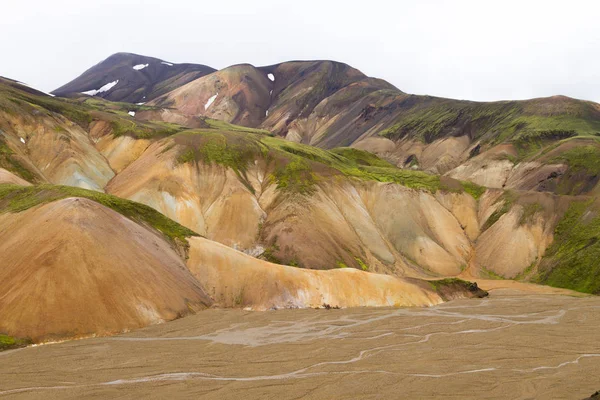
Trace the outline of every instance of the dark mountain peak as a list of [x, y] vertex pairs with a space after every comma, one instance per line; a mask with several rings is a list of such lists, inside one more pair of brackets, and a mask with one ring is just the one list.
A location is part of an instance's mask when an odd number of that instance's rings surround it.
[[57, 89], [52, 93], [61, 96], [68, 96], [74, 93], [82, 93], [94, 96], [98, 96], [113, 101], [122, 101], [134, 103], [148, 101], [172, 90], [184, 84], [215, 71], [213, 68], [199, 64], [176, 64], [156, 58], [130, 53], [120, 52], [112, 55], [86, 71], [76, 79]]

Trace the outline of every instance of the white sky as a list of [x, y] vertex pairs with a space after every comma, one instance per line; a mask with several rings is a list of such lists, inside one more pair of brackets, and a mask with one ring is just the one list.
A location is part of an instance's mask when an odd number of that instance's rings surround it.
[[261, 0], [2, 0], [0, 30], [0, 75], [20, 80], [45, 91], [55, 89], [115, 52], [124, 51], [153, 56], [173, 62], [197, 62], [219, 68], [244, 62], [259, 66], [295, 59], [330, 59], [348, 63], [368, 75], [385, 79], [405, 92], [475, 100], [519, 99], [561, 94], [600, 102], [600, 0], [541, 1], [533, 0], [460, 1], [418, 0], [406, 1], [302, 0], [293, 2]]

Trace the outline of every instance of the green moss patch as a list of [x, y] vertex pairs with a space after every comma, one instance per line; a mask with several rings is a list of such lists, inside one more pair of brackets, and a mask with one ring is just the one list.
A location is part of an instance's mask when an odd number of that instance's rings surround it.
[[582, 146], [573, 148], [564, 152], [560, 155], [550, 160], [550, 163], [566, 163], [573, 172], [582, 172], [588, 175], [594, 176], [600, 174], [600, 147], [589, 145], [587, 146]]
[[[439, 176], [428, 174], [420, 171], [416, 171], [399, 169], [374, 155], [357, 149], [337, 149], [330, 151], [310, 146], [274, 138], [263, 138], [262, 143], [266, 144], [272, 150], [288, 153], [287, 157], [296, 157], [304, 160], [318, 176], [327, 176], [338, 175], [366, 180], [397, 183], [407, 187], [434, 192], [441, 188]], [[311, 180], [314, 184], [316, 179]]]
[[471, 195], [475, 200], [479, 200], [480, 197], [484, 194], [487, 189], [487, 188], [479, 185], [472, 182], [466, 181], [461, 182], [464, 191]]
[[31, 344], [33, 342], [29, 339], [25, 338], [17, 338], [3, 334], [0, 334], [0, 351], [3, 351], [17, 348], [24, 347]]
[[364, 262], [361, 258], [357, 257], [354, 257], [354, 258], [360, 267], [362, 271], [368, 271], [369, 269], [369, 268]]
[[184, 145], [185, 149], [178, 157], [177, 162], [184, 163], [195, 161], [201, 161], [207, 164], [219, 164], [237, 171], [245, 171], [249, 163], [253, 161], [262, 154], [263, 147], [261, 144], [258, 136], [245, 134], [236, 132], [226, 132], [206, 130], [191, 130], [178, 134], [175, 138], [175, 143]]
[[549, 160], [550, 163], [563, 163], [568, 165], [568, 170], [559, 178], [556, 190], [557, 194], [576, 195], [586, 193], [594, 189], [600, 180], [600, 147], [593, 145], [586, 145], [572, 148]]
[[[149, 122], [140, 122], [123, 117], [109, 116], [113, 136], [117, 137], [122, 136], [130, 136], [136, 139], [142, 139], [159, 138], [172, 135], [187, 129], [175, 124], [173, 124], [155, 121]], [[105, 120], [108, 117], [104, 116]]]
[[484, 103], [436, 98], [425, 96], [413, 96], [405, 100], [406, 106], [401, 109], [393, 124], [378, 133], [382, 136], [395, 140], [405, 137], [409, 137], [428, 143], [446, 137], [468, 135], [474, 140], [482, 139], [482, 144], [496, 145], [508, 141], [513, 141], [521, 159], [531, 155], [552, 141], [560, 140], [577, 135], [582, 136], [590, 136], [600, 131], [600, 114], [591, 102], [562, 98], [551, 98], [526, 101], [507, 101]]
[[[128, 115], [128, 111], [137, 111], [154, 110], [158, 108], [124, 103], [117, 103], [94, 97], [85, 96], [75, 99], [56, 98], [43, 95], [38, 92], [20, 86], [7, 80], [0, 80], [0, 110], [12, 115], [29, 115], [42, 113], [51, 116], [59, 115], [79, 125], [87, 130], [93, 121], [109, 121], [115, 136], [127, 135], [136, 138], [147, 138], [168, 136], [186, 129], [178, 125], [156, 121], [148, 122], [137, 121]], [[58, 125], [55, 129], [59, 131], [63, 128]]]
[[567, 211], [555, 228], [553, 243], [547, 250], [540, 265], [536, 282], [552, 286], [571, 289], [587, 293], [600, 294], [600, 237], [600, 217], [596, 206], [591, 201], [580, 201], [572, 203]]
[[395, 124], [379, 133], [382, 136], [395, 140], [408, 135], [424, 142], [429, 143], [442, 137], [459, 133], [461, 130], [475, 132], [473, 136], [477, 138], [493, 130], [510, 130], [510, 122], [521, 113], [521, 106], [516, 102], [479, 103], [423, 97], [411, 108], [402, 113]]
[[28, 87], [22, 86], [8, 80], [0, 79], [0, 110], [12, 115], [26, 115], [31, 114], [35, 111], [45, 113], [48, 115], [59, 114], [83, 127], [87, 127], [92, 120], [90, 113], [91, 108], [84, 106], [73, 100], [56, 98], [44, 95]]
[[270, 246], [267, 246], [264, 251], [260, 256], [259, 258], [263, 259], [269, 262], [276, 264], [283, 264], [281, 260], [277, 257], [275, 255], [280, 249], [276, 242], [274, 242], [274, 244]]
[[357, 165], [378, 167], [385, 168], [395, 168], [395, 166], [386, 161], [381, 159], [372, 153], [365, 151], [353, 148], [347, 147], [341, 147], [330, 150], [333, 153], [339, 155], [357, 164]]
[[396, 183], [414, 189], [427, 191], [434, 193], [439, 190], [464, 191], [478, 199], [486, 189], [474, 183], [454, 181], [456, 188], [451, 188], [442, 183], [439, 176], [419, 171], [400, 169], [372, 154], [361, 150], [349, 148], [337, 148], [330, 151], [315, 147], [268, 136], [259, 131], [255, 133], [250, 133], [243, 130], [228, 131], [208, 129], [195, 129], [178, 133], [173, 138], [175, 143], [183, 146], [177, 158], [178, 163], [199, 162], [222, 165], [234, 169], [245, 182], [245, 172], [249, 164], [261, 159], [272, 170], [271, 178], [280, 190], [308, 194], [313, 192], [316, 184], [322, 179], [338, 177], [347, 177], [363, 180]]
[[208, 128], [218, 130], [233, 132], [242, 132], [255, 134], [266, 135], [271, 135], [271, 133], [267, 130], [251, 128], [232, 124], [224, 121], [207, 118], [201, 118], [206, 123]]
[[288, 162], [284, 165], [276, 168], [273, 177], [277, 184], [277, 188], [284, 191], [300, 193], [301, 194], [309, 194], [313, 192], [316, 183], [318, 179], [317, 175], [312, 172], [311, 165], [304, 159], [297, 157]]
[[514, 162], [525, 159], [540, 151], [552, 143], [577, 136], [577, 132], [573, 130], [549, 129], [547, 130], [533, 130], [523, 131], [514, 138], [511, 142], [519, 155]]

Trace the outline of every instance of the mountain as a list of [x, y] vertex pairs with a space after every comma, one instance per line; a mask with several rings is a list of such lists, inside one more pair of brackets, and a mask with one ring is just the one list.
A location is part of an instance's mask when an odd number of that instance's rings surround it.
[[149, 104], [176, 110], [185, 115], [206, 116], [245, 126], [254, 127], [261, 126], [281, 136], [289, 130], [288, 125], [295, 120], [308, 117], [318, 104], [335, 93], [344, 89], [350, 92], [355, 91], [365, 94], [377, 90], [398, 90], [386, 82], [369, 78], [357, 70], [345, 64], [327, 61], [316, 61], [312, 62], [291, 62], [259, 68], [246, 64], [229, 67], [182, 86], [154, 100]]
[[89, 69], [72, 81], [51, 92], [58, 96], [66, 96], [84, 93], [114, 101], [121, 101], [133, 103], [146, 102], [151, 100], [178, 87], [215, 71], [213, 68], [204, 65], [194, 64], [177, 64], [154, 58], [128, 53], [117, 53]]
[[[402, 169], [370, 153], [354, 148], [325, 149], [285, 140], [266, 130], [239, 126], [204, 117], [194, 116], [195, 129], [158, 121], [143, 121], [143, 115], [164, 112], [160, 106], [137, 106], [82, 98], [65, 100], [29, 95], [14, 120], [7, 115], [8, 127], [20, 125], [24, 131], [43, 133], [26, 137], [25, 143], [20, 142], [18, 134], [3, 134], [13, 154], [7, 160], [21, 160], [21, 166], [32, 165], [30, 174], [40, 170], [40, 181], [90, 188], [146, 204], [201, 235], [264, 260], [313, 269], [349, 267], [400, 276], [423, 278], [454, 276], [515, 278], [542, 283], [554, 278], [563, 265], [560, 260], [575, 255], [576, 245], [565, 252], [554, 252], [552, 245], [562, 218], [578, 206], [593, 213], [592, 190], [581, 186], [573, 186], [583, 197], [559, 196], [555, 193], [488, 188], [447, 176], [434, 175], [411, 168]], [[547, 157], [563, 157], [557, 165], [564, 173], [594, 183], [594, 170], [582, 169], [562, 146], [595, 151], [594, 137], [577, 137], [540, 141]], [[593, 292], [597, 287], [591, 270], [581, 271], [582, 282], [556, 278], [556, 285]], [[15, 101], [26, 94], [6, 91]], [[77, 123], [64, 119], [64, 115], [77, 116]], [[128, 108], [138, 110], [133, 118], [127, 112]], [[93, 153], [99, 161], [89, 166]], [[39, 104], [38, 109], [28, 110], [29, 104]], [[563, 239], [568, 242], [574, 238], [568, 233]], [[66, 153], [71, 155], [63, 162], [60, 156]], [[585, 249], [594, 255], [595, 245]], [[48, 107], [59, 110], [62, 116], [50, 111]], [[37, 151], [52, 160], [50, 165]], [[12, 108], [19, 102], [8, 101]]]
[[[0, 332], [19, 338], [39, 340], [113, 333], [175, 318], [211, 306], [263, 309], [289, 307], [405, 305], [432, 305], [456, 297], [484, 296], [482, 291], [460, 279], [475, 280], [494, 287], [494, 280], [507, 279], [572, 289], [588, 293], [600, 293], [597, 234], [600, 224], [598, 196], [600, 105], [564, 97], [516, 101], [480, 103], [405, 94], [385, 81], [368, 77], [346, 64], [328, 61], [295, 61], [263, 67], [242, 64], [190, 78], [170, 80], [163, 93], [152, 83], [110, 88], [91, 97], [71, 88], [54, 97], [7, 78], [0, 78], [0, 254], [6, 254], [0, 273], [0, 293], [8, 293], [0, 305]], [[150, 73], [159, 60], [118, 53], [83, 75], [107, 76], [93, 85], [126, 81], [126, 73]], [[145, 105], [130, 96], [141, 87], [149, 89]]]

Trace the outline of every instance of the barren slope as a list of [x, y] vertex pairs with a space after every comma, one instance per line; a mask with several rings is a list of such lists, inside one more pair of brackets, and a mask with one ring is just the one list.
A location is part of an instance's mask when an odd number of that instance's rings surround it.
[[[0, 274], [0, 331], [18, 337], [29, 337], [35, 340], [108, 334], [170, 320], [202, 308], [211, 302], [198, 283], [186, 268], [181, 256], [169, 242], [156, 231], [139, 225], [120, 214], [89, 199], [72, 197], [37, 206], [20, 212], [5, 212], [0, 214], [0, 253], [3, 257]], [[12, 198], [3, 196], [4, 204]]]
[[[411, 281], [387, 275], [373, 274], [349, 268], [327, 271], [319, 271], [272, 264], [241, 253], [224, 245], [220, 245], [202, 238], [190, 238], [190, 257], [187, 263], [190, 270], [202, 283], [205, 289], [221, 307], [245, 307], [255, 310], [262, 310], [282, 308], [299, 308], [328, 306], [335, 307], [427, 306], [440, 303], [444, 301], [433, 285], [415, 280]], [[462, 288], [452, 288], [455, 297], [470, 297], [475, 295]]]
[[[267, 76], [251, 65], [237, 65], [221, 70], [189, 83], [162, 96], [152, 101], [149, 105], [172, 108], [176, 109], [179, 113], [190, 116], [206, 116], [241, 125], [252, 127], [258, 126], [264, 118], [271, 102], [270, 98], [273, 87]], [[163, 114], [162, 118], [168, 121], [168, 117]]]
[[27, 186], [32, 184], [10, 172], [2, 168], [0, 168], [0, 184], [11, 184], [22, 185]]

